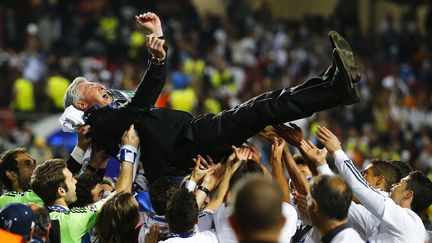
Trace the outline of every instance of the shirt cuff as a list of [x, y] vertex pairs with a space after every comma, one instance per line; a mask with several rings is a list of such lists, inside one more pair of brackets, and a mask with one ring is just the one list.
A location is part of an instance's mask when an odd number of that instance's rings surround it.
[[333, 156], [335, 159], [339, 157], [340, 159], [340, 157], [344, 157], [344, 161], [347, 156], [343, 150], [341, 149], [338, 150], [333, 153]]
[[328, 164], [324, 164], [324, 165], [319, 166], [316, 168], [319, 175], [333, 175], [333, 173], [329, 167], [329, 165]]
[[74, 158], [79, 164], [83, 164], [82, 163], [84, 157], [85, 151], [79, 147], [77, 146], [76, 145], [71, 154], [72, 158]]
[[187, 180], [185, 183], [185, 187], [187, 188], [189, 192], [193, 192], [195, 189], [197, 185], [194, 181], [190, 180]]

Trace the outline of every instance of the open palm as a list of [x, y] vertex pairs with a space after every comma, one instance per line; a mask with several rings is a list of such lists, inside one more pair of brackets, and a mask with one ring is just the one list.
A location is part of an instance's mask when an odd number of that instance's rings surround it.
[[303, 156], [306, 156], [309, 161], [311, 161], [317, 166], [326, 162], [327, 150], [326, 148], [322, 149], [317, 148], [311, 141], [302, 140], [300, 144], [300, 149]]

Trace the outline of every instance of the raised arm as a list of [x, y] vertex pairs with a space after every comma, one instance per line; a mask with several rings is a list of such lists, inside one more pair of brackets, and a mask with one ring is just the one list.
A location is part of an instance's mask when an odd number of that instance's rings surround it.
[[284, 124], [274, 125], [273, 127], [276, 133], [283, 138], [290, 144], [298, 148], [304, 159], [306, 163], [306, 164], [314, 176], [318, 175], [317, 169], [316, 168], [313, 164], [303, 152], [304, 152], [300, 147], [302, 139], [303, 141], [304, 139], [304, 135], [300, 127], [293, 123], [289, 123], [290, 127]]
[[165, 41], [163, 37], [161, 22], [158, 16], [154, 13], [149, 12], [134, 17], [139, 25], [143, 27], [148, 34], [146, 37], [146, 46], [152, 56], [152, 57], [143, 78], [137, 88], [135, 95], [131, 101], [131, 105], [139, 107], [152, 107], [156, 101], [165, 83], [166, 77], [166, 68], [165, 61], [167, 53], [167, 47], [164, 45]]
[[272, 171], [272, 175], [274, 179], [280, 187], [282, 189], [283, 195], [283, 201], [289, 203], [290, 203], [290, 201], [289, 186], [285, 177], [284, 174], [282, 162], [282, 156], [284, 148], [285, 146], [286, 148], [286, 143], [284, 139], [275, 137], [273, 138], [272, 149], [271, 161]]
[[283, 160], [288, 171], [288, 173], [298, 193], [303, 194], [307, 194], [309, 190], [309, 185], [306, 179], [302, 174], [297, 166], [293, 157], [288, 148], [289, 147], [285, 147], [283, 153]]
[[120, 150], [119, 155], [121, 162], [121, 167], [115, 190], [117, 192], [123, 191], [127, 192], [131, 192], [132, 187], [134, 163], [138, 163], [139, 157], [138, 159], [138, 154], [139, 138], [137, 133], [132, 124], [128, 131], [125, 132], [122, 138], [122, 146]]
[[79, 173], [82, 167], [82, 164], [85, 153], [91, 144], [91, 138], [87, 137], [87, 133], [88, 134], [90, 130], [90, 126], [88, 125], [84, 125], [86, 126], [80, 126], [77, 131], [78, 139], [77, 143], [66, 163], [67, 163], [67, 168], [75, 175]]
[[351, 187], [353, 191], [355, 197], [373, 214], [378, 218], [381, 219], [383, 218], [385, 208], [386, 200], [392, 200], [383, 196], [369, 185], [364, 179], [360, 173], [356, 168], [353, 163], [344, 152], [341, 147], [341, 143], [338, 139], [331, 131], [324, 127], [318, 127], [317, 135], [318, 139], [326, 148], [333, 156], [335, 160], [335, 164], [338, 169], [340, 174], [347, 182]]

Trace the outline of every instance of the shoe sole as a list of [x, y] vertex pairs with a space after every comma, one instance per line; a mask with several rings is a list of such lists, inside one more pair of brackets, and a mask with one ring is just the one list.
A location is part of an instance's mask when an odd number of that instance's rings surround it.
[[340, 34], [335, 31], [330, 31], [328, 35], [330, 41], [333, 48], [339, 50], [347, 59], [349, 70], [351, 70], [351, 73], [353, 81], [356, 82], [360, 79], [360, 73], [359, 73], [357, 65], [355, 64], [354, 57], [351, 46], [349, 44]]
[[334, 49], [333, 53], [334, 57], [338, 63], [342, 65], [345, 70], [346, 75], [349, 75], [346, 78], [345, 82], [349, 82], [349, 89], [348, 91], [350, 99], [349, 101], [345, 101], [344, 104], [347, 105], [353, 104], [359, 102], [359, 100], [357, 92], [355, 86], [353, 77], [354, 73], [352, 71], [349, 67], [349, 58], [345, 55], [344, 55], [342, 51], [338, 49]]

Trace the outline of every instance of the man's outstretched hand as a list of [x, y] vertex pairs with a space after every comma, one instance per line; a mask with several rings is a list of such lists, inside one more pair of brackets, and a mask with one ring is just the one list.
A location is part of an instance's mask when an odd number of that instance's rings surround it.
[[138, 23], [149, 33], [147, 34], [153, 34], [157, 37], [162, 37], [163, 33], [160, 19], [157, 15], [151, 12], [147, 12], [139, 15], [135, 15], [135, 18]]
[[326, 147], [328, 151], [332, 154], [336, 151], [342, 149], [341, 144], [339, 140], [328, 128], [321, 126], [318, 127], [317, 136], [318, 140]]
[[292, 145], [298, 148], [300, 147], [300, 143], [304, 138], [303, 132], [302, 131], [300, 127], [293, 123], [289, 123], [290, 126], [284, 125], [286, 124], [273, 125], [275, 132], [287, 142]]

